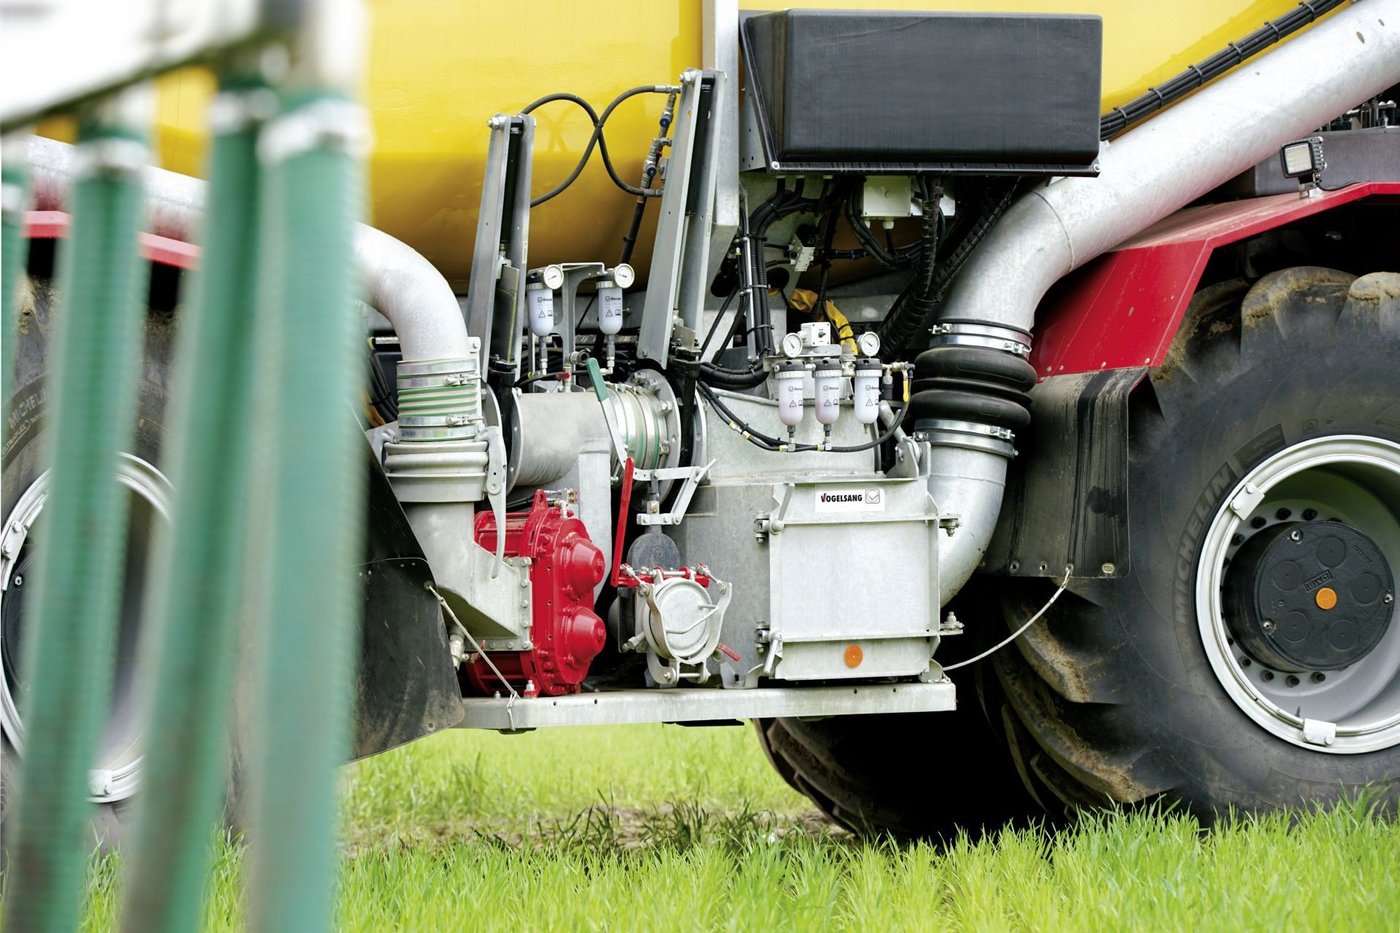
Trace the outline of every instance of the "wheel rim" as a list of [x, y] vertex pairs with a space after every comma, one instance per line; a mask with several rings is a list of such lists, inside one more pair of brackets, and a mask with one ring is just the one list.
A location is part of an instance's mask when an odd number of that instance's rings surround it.
[[1390, 623], [1378, 644], [1357, 661], [1337, 670], [1281, 671], [1256, 662], [1236, 643], [1225, 615], [1222, 593], [1231, 557], [1252, 537], [1280, 523], [1336, 520], [1368, 536], [1393, 571], [1400, 568], [1400, 444], [1367, 436], [1339, 435], [1309, 440], [1284, 449], [1253, 467], [1224, 499], [1208, 527], [1196, 573], [1197, 619], [1206, 654], [1218, 681], [1239, 708], [1272, 735], [1309, 750], [1338, 755], [1370, 752], [1400, 745], [1400, 625], [1394, 593], [1385, 593]]
[[[138, 690], [137, 663], [142, 632], [142, 603], [146, 572], [157, 527], [168, 522], [171, 490], [168, 480], [155, 466], [131, 454], [122, 454], [117, 479], [127, 492], [129, 509], [125, 571], [110, 705], [100, 740], [97, 761], [89, 775], [90, 796], [94, 802], [109, 803], [131, 796], [139, 784], [141, 732], [137, 714]], [[34, 529], [48, 496], [49, 476], [47, 472], [38, 477], [16, 501], [0, 533], [0, 658], [3, 662], [3, 676], [0, 680], [0, 727], [16, 753], [22, 755], [26, 732], [19, 712], [21, 695], [20, 648], [25, 590], [34, 584], [25, 577], [33, 569], [35, 546]]]

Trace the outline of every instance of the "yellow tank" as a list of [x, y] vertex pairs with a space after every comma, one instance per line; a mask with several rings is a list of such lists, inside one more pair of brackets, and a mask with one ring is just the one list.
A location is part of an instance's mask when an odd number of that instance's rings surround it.
[[[569, 90], [602, 107], [620, 91], [638, 84], [672, 83], [683, 69], [701, 66], [701, 0], [454, 0], [371, 0], [371, 41], [366, 94], [376, 139], [368, 173], [370, 221], [425, 253], [459, 289], [466, 288], [491, 114], [517, 109], [547, 93]], [[1093, 13], [1104, 20], [1103, 110], [1127, 100], [1295, 6], [1297, 0], [1177, 0], [1171, 4], [1123, 0], [903, 0], [807, 0], [802, 4], [745, 0], [742, 9], [820, 8], [939, 9], [966, 11]], [[531, 264], [573, 259], [615, 259], [631, 213], [632, 200], [611, 185], [596, 157], [568, 192], [537, 209], [531, 217]], [[197, 175], [202, 165], [204, 109], [211, 89], [207, 75], [185, 72], [162, 82], [157, 139], [165, 167]], [[586, 144], [592, 127], [578, 108], [557, 102], [537, 111], [534, 183], [537, 194], [566, 176]], [[654, 136], [664, 97], [650, 95], [625, 102], [608, 122], [607, 137], [620, 175], [635, 184], [649, 140]], [[638, 258], [649, 254], [649, 231], [638, 246]]]

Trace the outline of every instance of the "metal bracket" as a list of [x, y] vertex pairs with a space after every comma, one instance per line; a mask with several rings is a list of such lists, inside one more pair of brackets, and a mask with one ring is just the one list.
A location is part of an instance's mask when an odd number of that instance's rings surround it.
[[575, 313], [578, 287], [585, 281], [602, 276], [606, 271], [606, 265], [600, 262], [561, 263], [564, 274], [564, 281], [561, 290], [561, 320], [555, 324], [561, 336], [564, 357], [566, 361], [575, 351], [577, 329], [579, 322]]
[[637, 515], [636, 520], [639, 525], [648, 526], [661, 525], [672, 526], [680, 524], [700, 482], [717, 461], [712, 460], [703, 466], [661, 468], [650, 470], [634, 469], [634, 479], [664, 481], [682, 479], [684, 483], [668, 513], [642, 513]]
[[638, 357], [666, 365], [676, 323], [699, 333], [708, 279], [710, 225], [713, 212], [723, 109], [715, 105], [728, 80], [723, 73], [689, 70], [681, 76], [681, 92], [674, 129], [674, 142], [667, 171], [637, 349]]
[[468, 332], [481, 338], [487, 369], [497, 360], [509, 367], [513, 379], [519, 375], [520, 333], [524, 316], [524, 276], [527, 262], [534, 119], [527, 115], [497, 115], [489, 121], [490, 135], [466, 310]]

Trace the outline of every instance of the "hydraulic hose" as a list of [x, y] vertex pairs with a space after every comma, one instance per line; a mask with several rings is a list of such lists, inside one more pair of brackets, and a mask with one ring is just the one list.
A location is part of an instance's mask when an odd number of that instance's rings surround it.
[[1342, 5], [1347, 0], [1304, 0], [1299, 6], [1278, 19], [1265, 23], [1262, 27], [1207, 58], [1199, 64], [1190, 66], [1161, 85], [1150, 89], [1142, 95], [1108, 112], [1101, 117], [1100, 139], [1108, 140], [1132, 124], [1155, 112], [1168, 106], [1271, 45], [1281, 41], [1328, 12]]

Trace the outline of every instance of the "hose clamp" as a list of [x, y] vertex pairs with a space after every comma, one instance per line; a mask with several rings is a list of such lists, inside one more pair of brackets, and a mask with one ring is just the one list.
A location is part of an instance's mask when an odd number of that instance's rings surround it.
[[263, 123], [273, 118], [277, 111], [277, 96], [269, 87], [242, 90], [219, 92], [209, 106], [208, 114], [211, 132], [216, 135], [234, 133]]
[[920, 420], [915, 425], [916, 435], [935, 447], [954, 447], [991, 453], [1011, 459], [1016, 455], [1014, 444], [1014, 432], [1005, 428], [965, 421], [948, 419]]
[[139, 178], [150, 160], [150, 150], [146, 144], [135, 139], [118, 136], [102, 136], [78, 143], [74, 151], [72, 172], [75, 181], [99, 177], [130, 179]]
[[1022, 358], [1030, 357], [1031, 340], [1029, 332], [1003, 325], [980, 322], [959, 320], [936, 323], [931, 329], [931, 346], [947, 346], [954, 345], [983, 347], [1009, 353]]
[[365, 156], [369, 149], [371, 136], [368, 121], [363, 106], [346, 100], [326, 99], [305, 105], [268, 121], [258, 140], [257, 148], [259, 160], [265, 165], [276, 165], [315, 149], [326, 148], [337, 150], [358, 158]]

